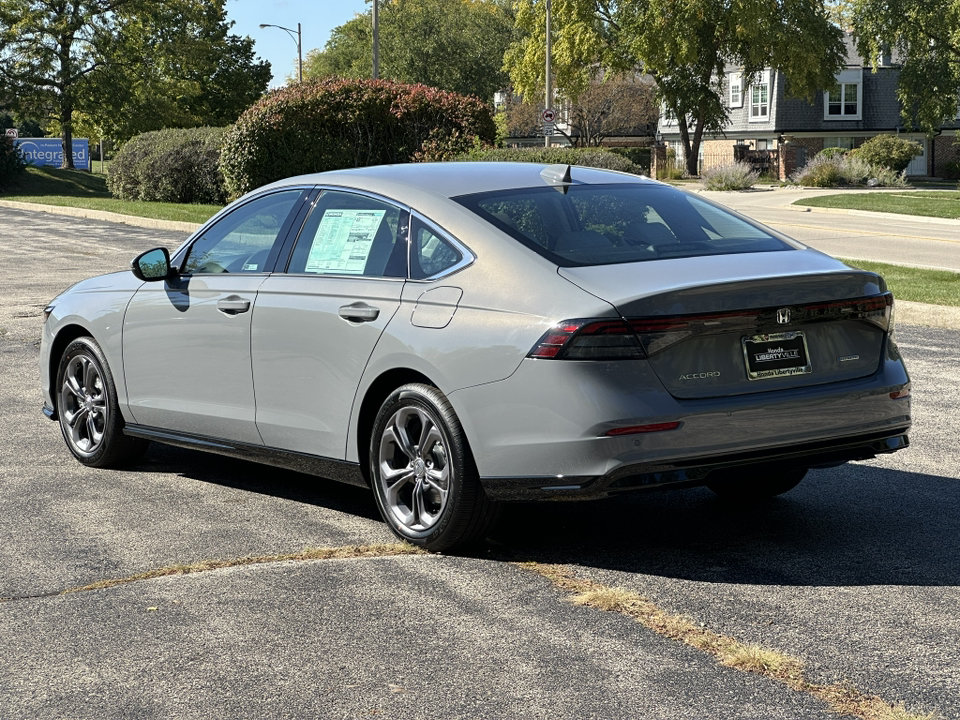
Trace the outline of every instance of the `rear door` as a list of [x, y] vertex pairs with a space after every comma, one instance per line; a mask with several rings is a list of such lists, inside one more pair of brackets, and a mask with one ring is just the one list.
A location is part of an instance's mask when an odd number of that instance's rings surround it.
[[395, 204], [363, 194], [338, 190], [325, 190], [317, 200], [298, 237], [285, 272], [276, 272], [261, 285], [251, 327], [257, 426], [266, 446], [338, 459], [344, 459], [349, 418], [360, 377], [383, 330], [398, 309], [407, 271], [408, 212]]

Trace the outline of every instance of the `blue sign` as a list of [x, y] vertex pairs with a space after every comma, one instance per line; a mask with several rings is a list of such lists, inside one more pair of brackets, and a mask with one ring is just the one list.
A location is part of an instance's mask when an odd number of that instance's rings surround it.
[[[63, 159], [62, 142], [60, 138], [19, 138], [14, 141], [23, 154], [29, 164], [35, 166], [48, 166], [61, 167]], [[75, 139], [72, 143], [74, 165], [77, 169], [90, 170], [89, 139]]]

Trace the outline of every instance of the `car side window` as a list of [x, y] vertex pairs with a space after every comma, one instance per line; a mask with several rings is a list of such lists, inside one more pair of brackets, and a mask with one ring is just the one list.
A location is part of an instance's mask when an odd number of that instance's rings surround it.
[[423, 222], [415, 217], [411, 225], [412, 235], [411, 260], [410, 274], [412, 279], [423, 279], [435, 276], [459, 263], [463, 258], [462, 253]]
[[372, 277], [407, 277], [406, 233], [407, 213], [395, 205], [363, 195], [341, 191], [327, 190], [320, 195], [309, 215], [297, 240], [287, 271], [294, 274], [349, 275]]
[[303, 191], [299, 189], [290, 189], [261, 197], [243, 205], [219, 220], [194, 241], [188, 252], [182, 271], [188, 274], [224, 273], [253, 273], [264, 272], [265, 264], [287, 218]]

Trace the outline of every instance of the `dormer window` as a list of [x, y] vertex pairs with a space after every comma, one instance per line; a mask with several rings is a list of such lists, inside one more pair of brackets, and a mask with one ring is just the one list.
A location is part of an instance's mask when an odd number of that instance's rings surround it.
[[824, 120], [860, 120], [862, 116], [862, 68], [843, 70], [836, 77], [837, 82], [832, 88], [824, 92]]
[[743, 98], [742, 77], [741, 73], [732, 73], [729, 77], [729, 108], [740, 108], [743, 104]]
[[769, 120], [770, 86], [770, 70], [765, 70], [757, 75], [755, 79], [751, 82], [749, 89], [750, 105], [750, 122], [765, 122]]

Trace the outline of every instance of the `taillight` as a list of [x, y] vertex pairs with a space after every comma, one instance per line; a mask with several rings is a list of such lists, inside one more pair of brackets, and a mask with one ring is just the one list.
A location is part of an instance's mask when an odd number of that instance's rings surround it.
[[819, 320], [854, 319], [864, 320], [873, 324], [885, 331], [892, 330], [893, 311], [894, 301], [891, 292], [878, 296], [810, 305], [803, 308], [806, 314], [805, 322], [815, 322]]
[[530, 352], [527, 357], [543, 359], [600, 360], [643, 359], [645, 355], [632, 328], [622, 320], [586, 319], [582, 320], [569, 320], [559, 323], [544, 334]]
[[[635, 332], [647, 356], [651, 357], [692, 336], [706, 334], [747, 332], [756, 333], [762, 329], [798, 327], [806, 324], [845, 320], [857, 320], [871, 323], [883, 330], [893, 332], [893, 298], [889, 292], [883, 295], [803, 305], [788, 306], [784, 308], [772, 307], [755, 310], [725, 312], [689, 315], [637, 318], [628, 321]], [[777, 317], [780, 310], [787, 310], [788, 322], [782, 325]]]

